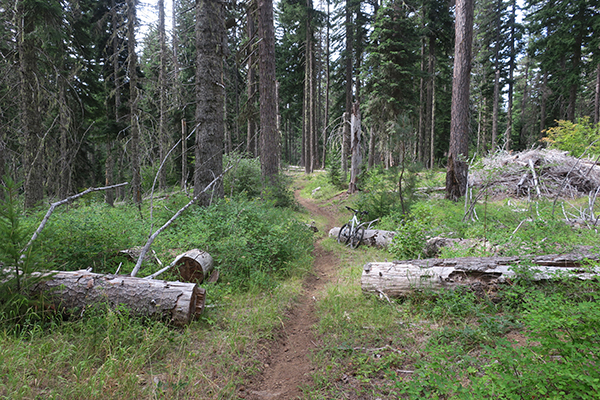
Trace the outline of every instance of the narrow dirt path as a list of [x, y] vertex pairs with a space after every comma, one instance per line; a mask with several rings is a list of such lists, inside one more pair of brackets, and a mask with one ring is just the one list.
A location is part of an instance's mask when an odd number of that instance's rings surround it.
[[[248, 386], [240, 388], [239, 396], [251, 400], [274, 399], [302, 399], [302, 386], [312, 384], [311, 375], [313, 368], [308, 355], [316, 348], [313, 327], [318, 321], [315, 311], [315, 296], [333, 276], [339, 264], [337, 257], [331, 252], [325, 251], [321, 245], [321, 239], [316, 242], [313, 253], [314, 259], [314, 269], [312, 274], [308, 275], [303, 284], [303, 290], [296, 305], [289, 311], [279, 338], [273, 342], [269, 358], [265, 361], [264, 368], [261, 374], [248, 383]], [[326, 226], [318, 226], [318, 229], [327, 232], [336, 224], [334, 213], [325, 207], [321, 207], [310, 200], [300, 198], [296, 192], [296, 197], [302, 206], [307, 209], [312, 216], [320, 216], [327, 219]]]

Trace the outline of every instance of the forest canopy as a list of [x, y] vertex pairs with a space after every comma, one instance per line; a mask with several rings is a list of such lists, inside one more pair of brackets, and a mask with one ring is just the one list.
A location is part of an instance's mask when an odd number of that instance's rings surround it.
[[[249, 158], [260, 157], [263, 175], [276, 176], [281, 164], [302, 165], [308, 173], [322, 167], [336, 168], [346, 180], [350, 159], [362, 160], [361, 169], [380, 164], [388, 168], [409, 161], [430, 169], [446, 165], [450, 139], [455, 27], [455, 6], [438, 0], [400, 1], [361, 0], [305, 2], [282, 0], [277, 3], [255, 1], [222, 3], [212, 8], [195, 4], [214, 4], [208, 1], [172, 0], [173, 24], [165, 24], [165, 0], [157, 0], [157, 18], [141, 38], [137, 12], [141, 5], [134, 0], [24, 1], [6, 0], [0, 8], [0, 124], [0, 175], [22, 182], [26, 208], [36, 206], [43, 198], [64, 198], [85, 187], [131, 181], [131, 188], [107, 193], [106, 200], [110, 205], [117, 198], [138, 201], [151, 190], [156, 175], [159, 188], [193, 185], [198, 193], [222, 172], [223, 155], [240, 154]], [[559, 121], [598, 123], [600, 96], [600, 36], [593, 33], [600, 27], [600, 8], [585, 1], [485, 0], [474, 4], [470, 89], [466, 138], [470, 154], [483, 155], [498, 149], [521, 150], [540, 145], [542, 137], [551, 137]], [[351, 115], [358, 116], [360, 143], [351, 147]], [[211, 196], [223, 196], [222, 186], [216, 185]]]

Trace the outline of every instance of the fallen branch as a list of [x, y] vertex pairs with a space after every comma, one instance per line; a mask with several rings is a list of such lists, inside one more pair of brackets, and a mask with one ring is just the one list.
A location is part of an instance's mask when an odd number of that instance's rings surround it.
[[119, 184], [97, 188], [89, 188], [84, 191], [66, 198], [57, 202], [52, 203], [46, 214], [38, 227], [29, 241], [21, 251], [21, 257], [26, 252], [31, 245], [37, 238], [45, 226], [49, 219], [52, 214], [57, 207], [61, 205], [72, 201], [89, 193], [97, 191], [101, 191], [116, 188], [123, 186], [128, 185], [128, 182], [124, 182]]
[[184, 206], [179, 210], [162, 226], [155, 231], [149, 238], [147, 242], [143, 248], [139, 256], [135, 266], [130, 275], [133, 277], [135, 277], [139, 271], [145, 255], [149, 249], [156, 237], [169, 226], [186, 210], [193, 204], [197, 201], [199, 197], [212, 187], [218, 180], [222, 178], [224, 174], [233, 167], [229, 167], [211, 182], [199, 193], [195, 196]]

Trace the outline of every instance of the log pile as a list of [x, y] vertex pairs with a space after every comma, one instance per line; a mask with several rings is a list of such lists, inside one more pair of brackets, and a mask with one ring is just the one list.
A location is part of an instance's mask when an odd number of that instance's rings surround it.
[[492, 285], [506, 283], [515, 277], [516, 273], [512, 268], [527, 265], [532, 265], [529, 269], [532, 280], [548, 280], [558, 276], [571, 277], [581, 279], [597, 279], [600, 275], [600, 267], [586, 267], [586, 262], [600, 260], [600, 255], [596, 253], [584, 253], [574, 254], [558, 254], [529, 257], [476, 257], [445, 259], [429, 259], [404, 261], [367, 263], [364, 267], [361, 279], [361, 285], [363, 292], [379, 293], [391, 297], [401, 297], [411, 293], [416, 290], [428, 289], [437, 290], [454, 288], [458, 286], [483, 285]]
[[114, 308], [120, 305], [126, 306], [130, 311], [132, 316], [142, 316], [160, 319], [166, 319], [176, 326], [184, 326], [200, 315], [205, 307], [205, 290], [194, 283], [178, 282], [170, 282], [119, 275], [104, 275], [90, 272], [86, 270], [50, 272], [48, 279], [35, 285], [32, 294], [44, 293], [57, 310], [71, 312], [83, 313], [86, 307], [97, 304], [105, 303]]

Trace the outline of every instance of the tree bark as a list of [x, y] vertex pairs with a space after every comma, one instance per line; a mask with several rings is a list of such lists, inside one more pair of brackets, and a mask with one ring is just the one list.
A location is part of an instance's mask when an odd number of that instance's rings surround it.
[[[159, 125], [158, 123], [159, 159], [162, 164], [169, 150], [168, 136], [166, 128], [166, 97], [167, 89], [166, 60], [167, 54], [166, 43], [165, 20], [165, 7], [164, 0], [158, 0], [159, 18], [158, 28], [160, 52], [159, 81]], [[167, 184], [167, 170], [166, 165], [159, 170], [159, 188], [165, 191]]]
[[274, 27], [273, 0], [258, 0], [258, 31], [260, 39], [259, 46], [259, 84], [260, 106], [261, 148], [261, 170], [263, 178], [269, 183], [274, 183], [279, 174], [280, 140], [277, 128], [277, 109], [275, 63], [275, 40]]
[[597, 66], [596, 71], [596, 79], [595, 92], [594, 113], [594, 123], [598, 124], [600, 121], [600, 62]]
[[132, 316], [141, 316], [160, 319], [166, 319], [176, 326], [184, 326], [200, 315], [205, 307], [205, 289], [198, 287], [196, 283], [171, 282], [124, 276], [96, 274], [85, 270], [79, 271], [61, 271], [48, 273], [49, 279], [45, 280], [34, 286], [32, 294], [44, 293], [57, 310], [71, 312], [75, 314], [83, 314], [86, 308], [92, 305], [106, 303], [112, 308], [123, 305], [129, 309]]
[[35, 31], [34, 10], [25, 2], [20, 2], [17, 9], [19, 16], [16, 20], [20, 21], [18, 42], [20, 85], [20, 120], [22, 133], [21, 140], [23, 151], [25, 209], [31, 209], [43, 200], [43, 188], [41, 155], [41, 117], [39, 109], [39, 98], [41, 91], [38, 79], [38, 68], [36, 54], [38, 46], [34, 31]]
[[505, 139], [506, 147], [506, 151], [510, 150], [512, 129], [513, 125], [513, 106], [514, 84], [515, 54], [515, 27], [516, 5], [516, 0], [511, 0], [511, 6], [512, 8], [510, 20], [510, 55], [509, 66], [508, 89], [507, 116], [507, 123]]
[[208, 190], [204, 190], [215, 178], [221, 175], [223, 168], [222, 157], [224, 133], [224, 86], [222, 82], [223, 66], [223, 59], [226, 44], [224, 19], [222, 3], [210, 0], [199, 0], [196, 5], [196, 24], [195, 28], [196, 36], [196, 103], [195, 118], [196, 130], [194, 184], [194, 195], [198, 197], [198, 205], [203, 206], [211, 205], [212, 199], [223, 198], [223, 187], [222, 182], [218, 182]]
[[127, 0], [127, 5], [128, 9], [127, 14], [128, 23], [127, 21], [128, 37], [127, 41], [128, 57], [128, 69], [130, 96], [129, 103], [130, 119], [131, 141], [131, 164], [132, 178], [131, 182], [133, 194], [133, 202], [140, 206], [142, 202], [141, 187], [140, 158], [139, 105], [138, 89], [137, 62], [137, 56], [135, 51], [136, 41], [135, 32], [136, 18], [136, 9], [135, 0]]
[[357, 183], [360, 170], [360, 165], [362, 161], [361, 144], [361, 118], [359, 105], [358, 101], [353, 105], [351, 117], [351, 132], [350, 136], [351, 152], [351, 176], [348, 193], [356, 193], [358, 190]]
[[365, 264], [361, 279], [361, 285], [363, 292], [370, 292], [383, 293], [390, 297], [399, 297], [407, 295], [417, 290], [429, 289], [436, 290], [468, 285], [488, 285], [508, 282], [516, 276], [515, 267], [533, 264], [529, 269], [532, 280], [549, 280], [560, 274], [581, 279], [592, 279], [600, 274], [600, 266], [584, 270], [583, 266], [590, 261], [598, 261], [600, 256], [596, 253], [549, 255], [525, 257], [496, 257], [440, 259], [430, 259], [372, 263]]
[[496, 150], [498, 134], [499, 107], [500, 93], [500, 49], [501, 27], [501, 18], [502, 0], [497, 0], [496, 17], [496, 37], [494, 49], [495, 53], [494, 70], [495, 71], [494, 78], [493, 110], [492, 119], [492, 136], [491, 151], [493, 152]]
[[451, 118], [450, 144], [446, 180], [446, 198], [456, 201], [464, 194], [467, 179], [468, 167], [466, 160], [468, 153], [469, 123], [469, 92], [471, 65], [472, 37], [473, 33], [473, 0], [458, 0], [456, 5], [455, 44], [455, 54], [452, 93]]
[[353, 86], [353, 54], [354, 32], [352, 20], [352, 15], [351, 0], [346, 0], [345, 11], [345, 24], [346, 40], [345, 59], [346, 63], [345, 76], [345, 114], [343, 122], [342, 151], [341, 170], [342, 168], [342, 182], [345, 182], [347, 178], [348, 165], [347, 161], [349, 147], [350, 133], [350, 117], [352, 109], [353, 99], [353, 94], [352, 90]]
[[252, 0], [248, 2], [247, 17], [247, 33], [250, 43], [253, 43], [249, 47], [248, 65], [247, 84], [247, 111], [248, 109], [246, 151], [250, 157], [254, 157], [258, 156], [257, 144], [256, 115], [256, 104], [257, 85], [256, 62], [255, 50], [256, 36], [256, 17], [257, 9], [256, 0]]

